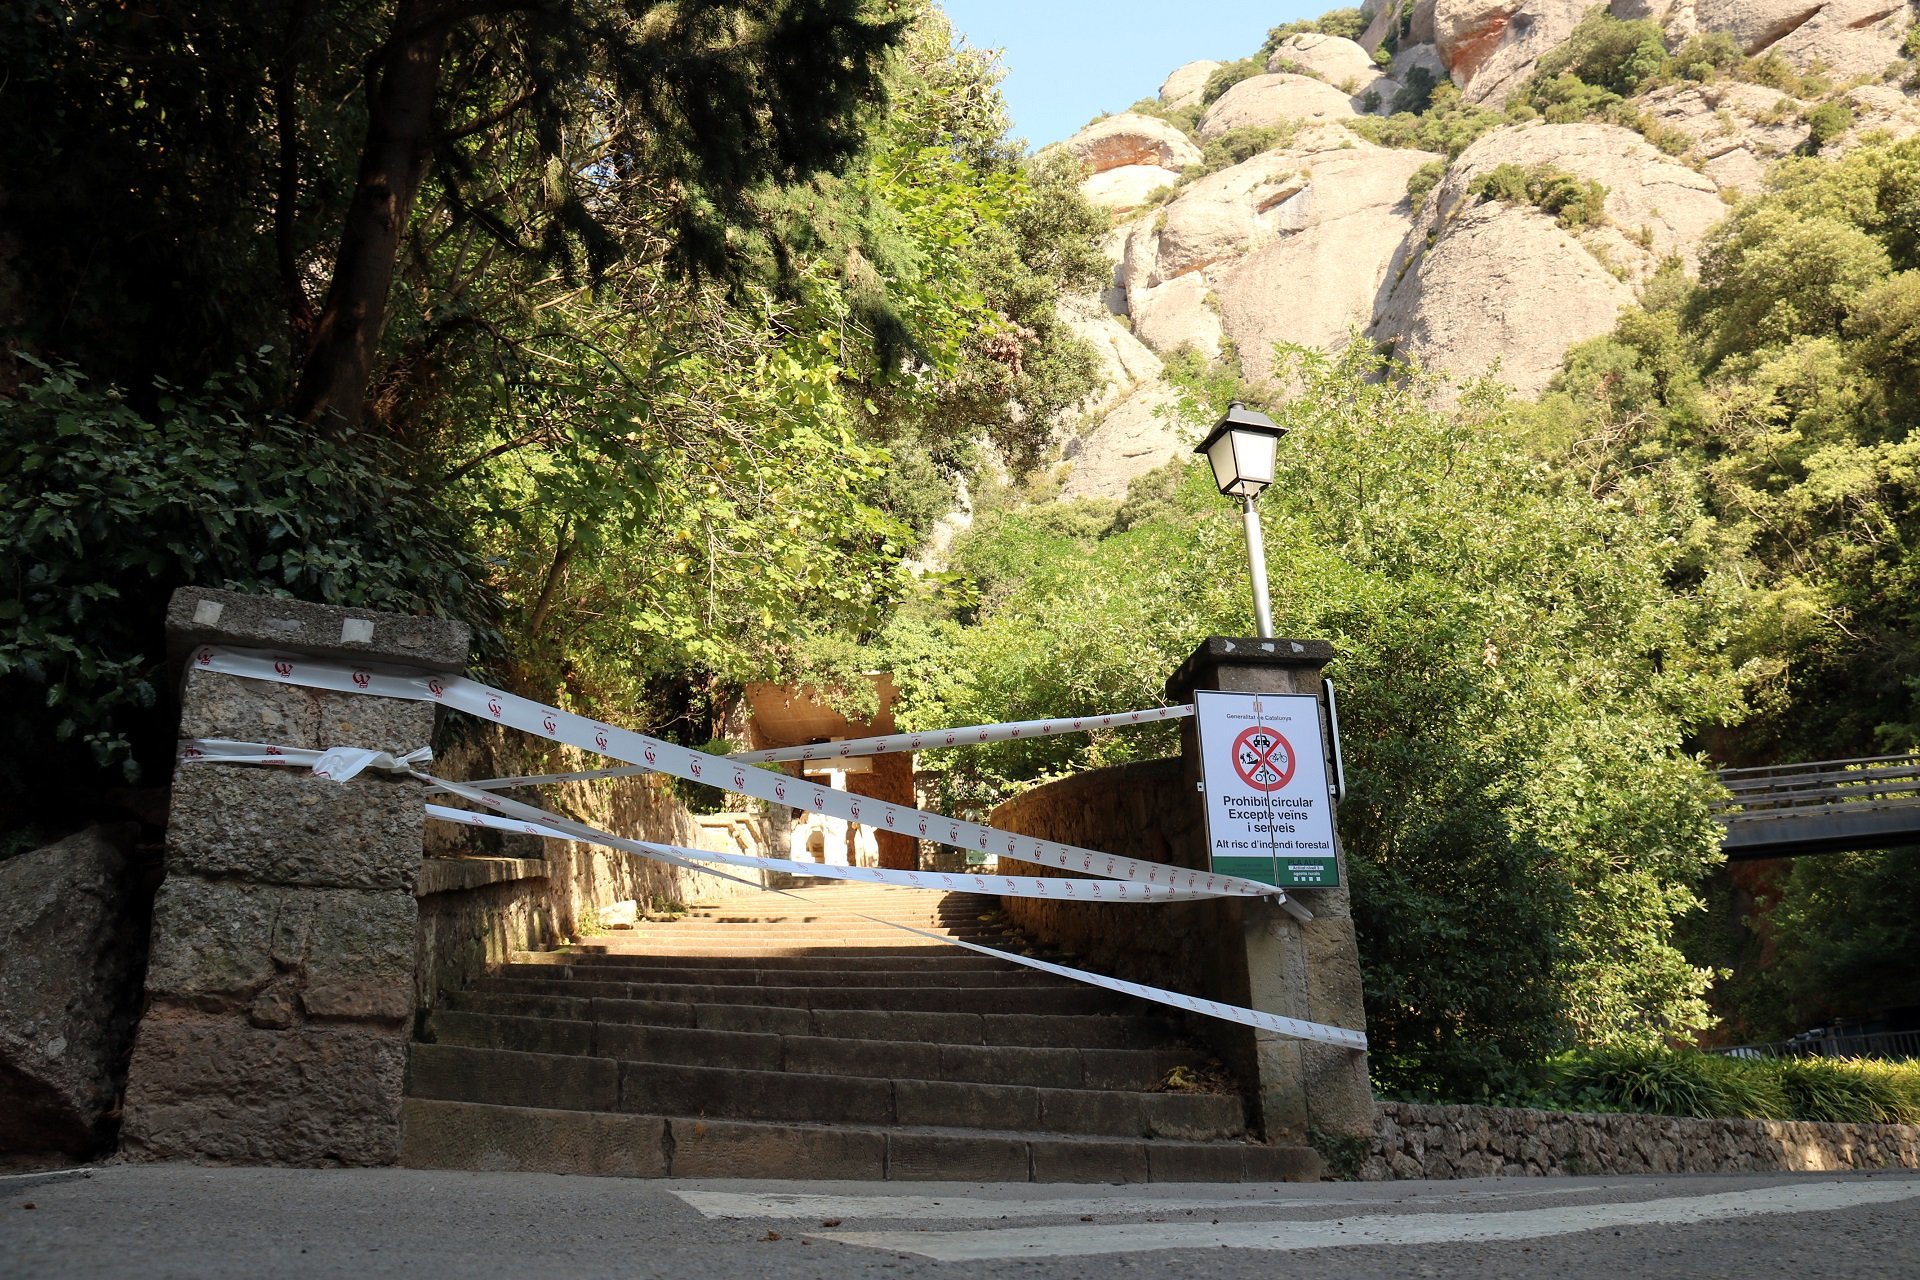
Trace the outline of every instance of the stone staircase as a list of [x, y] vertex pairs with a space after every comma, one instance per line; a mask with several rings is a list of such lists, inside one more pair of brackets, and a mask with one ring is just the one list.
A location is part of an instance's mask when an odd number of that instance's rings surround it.
[[997, 899], [836, 883], [718, 906], [554, 953], [524, 954], [468, 990], [448, 993], [429, 1014], [410, 1058], [402, 1163], [417, 1167], [653, 1176], [1111, 1182], [1317, 1179], [1321, 1161], [1309, 1148], [1261, 1145], [1248, 1136], [1242, 1096], [1233, 1092], [1169, 1091], [1169, 1074], [1218, 1078], [1218, 1070], [1166, 1009], [876, 924], [869, 915], [992, 945], [1009, 945], [993, 922]]

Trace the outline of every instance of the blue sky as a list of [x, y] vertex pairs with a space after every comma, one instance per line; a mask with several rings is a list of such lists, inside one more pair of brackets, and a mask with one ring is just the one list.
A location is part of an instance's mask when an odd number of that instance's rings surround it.
[[1036, 148], [1068, 136], [1098, 113], [1116, 111], [1156, 91], [1167, 73], [1186, 62], [1204, 58], [1226, 61], [1256, 53], [1269, 27], [1341, 7], [1339, 0], [940, 0], [955, 27], [976, 47], [1003, 49], [1007, 76], [1003, 87], [1016, 128]]

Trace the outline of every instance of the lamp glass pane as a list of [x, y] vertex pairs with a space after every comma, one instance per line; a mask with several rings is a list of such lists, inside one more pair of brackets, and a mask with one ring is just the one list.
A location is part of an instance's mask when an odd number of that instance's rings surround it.
[[1237, 430], [1227, 433], [1234, 442], [1235, 462], [1238, 479], [1242, 486], [1250, 486], [1255, 493], [1270, 484], [1274, 478], [1277, 438], [1269, 433], [1246, 430]]
[[1234, 456], [1233, 433], [1224, 433], [1210, 444], [1207, 452], [1217, 486], [1223, 494], [1235, 495], [1237, 479]]

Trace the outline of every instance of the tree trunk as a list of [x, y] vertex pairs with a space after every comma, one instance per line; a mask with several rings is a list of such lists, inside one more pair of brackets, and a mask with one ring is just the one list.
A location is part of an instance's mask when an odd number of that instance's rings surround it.
[[343, 226], [333, 274], [294, 399], [293, 411], [302, 421], [331, 436], [357, 428], [364, 417], [370, 376], [383, 329], [399, 248], [431, 156], [433, 114], [448, 26], [445, 14], [426, 0], [402, 0], [395, 16], [392, 35], [376, 60], [368, 93], [368, 126], [356, 188]]

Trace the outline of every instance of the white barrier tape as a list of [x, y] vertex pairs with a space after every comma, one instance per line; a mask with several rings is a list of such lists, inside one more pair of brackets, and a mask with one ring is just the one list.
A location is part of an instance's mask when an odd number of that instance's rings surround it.
[[[603, 831], [588, 842], [644, 856], [660, 850], [680, 858], [740, 867], [782, 871], [798, 875], [900, 887], [1070, 901], [1136, 903], [1176, 901], [1218, 896], [1190, 890], [1107, 881], [910, 871], [882, 868], [823, 864], [771, 857], [703, 851], [614, 836]], [[437, 820], [561, 839], [581, 839], [527, 820], [427, 804], [428, 816]]]
[[856, 758], [893, 753], [966, 746], [1134, 726], [1192, 716], [1193, 708], [1190, 704], [1105, 715], [1010, 722], [914, 732], [746, 752], [726, 757], [731, 760], [756, 763]]
[[[765, 885], [704, 865], [700, 861], [770, 865], [786, 861], [713, 854], [621, 838], [537, 808], [423, 774], [409, 766], [430, 754], [424, 747], [402, 758], [358, 748], [330, 748], [324, 751], [219, 740], [195, 740], [182, 744], [182, 761], [320, 765], [359, 762], [353, 774], [369, 767], [404, 773], [436, 787], [503, 811], [503, 818], [427, 804], [428, 816], [448, 821], [599, 844], [762, 890]], [[1360, 1049], [1368, 1047], [1365, 1033], [1275, 1015], [1134, 983], [1007, 952], [864, 914], [862, 918], [911, 934], [1156, 1003], [1301, 1039]], [[955, 879], [943, 873], [906, 873], [929, 879]], [[805, 895], [789, 890], [769, 890], [807, 902]], [[346, 778], [314, 768], [317, 775], [344, 782]], [[832, 868], [837, 871], [875, 871], [867, 868]], [[791, 864], [798, 867], [816, 868], [816, 864]]]
[[[865, 919], [923, 937], [1148, 1001], [1300, 1039], [1365, 1050], [1368, 1040], [1362, 1032], [1271, 1014], [1084, 971], [988, 947], [865, 914]], [[569, 820], [559, 819], [550, 831], [535, 817], [544, 811], [479, 791], [469, 797], [523, 815], [518, 820], [428, 804], [428, 815], [442, 820], [589, 842], [682, 865], [691, 859], [739, 865], [797, 868], [804, 874], [866, 872], [866, 877], [838, 875], [834, 878], [872, 878], [880, 868], [834, 868], [740, 855], [720, 855], [622, 838]], [[974, 890], [964, 884], [967, 879], [1010, 881], [1008, 877], [968, 877], [934, 873], [891, 873], [915, 876], [915, 887], [950, 888], [958, 891], [1037, 897], [1045, 893], [993, 888]], [[465, 789], [459, 784], [441, 784], [457, 794]], [[1023, 886], [1046, 884], [1038, 880], [1022, 880]]]
[[958, 848], [970, 848], [1117, 880], [1203, 891], [1209, 896], [1271, 897], [1294, 910], [1282, 889], [1247, 879], [1127, 857], [1028, 836], [887, 802], [752, 767], [746, 761], [710, 755], [534, 702], [461, 676], [392, 672], [323, 660], [207, 645], [196, 651], [192, 662], [197, 669], [303, 687], [439, 703], [497, 723], [674, 776], [803, 811], [821, 813]]
[[1024, 966], [1157, 1003], [1299, 1039], [1327, 1043], [1353, 1049], [1366, 1050], [1369, 1041], [1363, 1032], [1267, 1013], [1182, 994], [1072, 968], [979, 945], [967, 941], [865, 916], [879, 923], [892, 923], [897, 928], [927, 938], [948, 942], [978, 953], [1004, 959]]
[[401, 757], [361, 748], [335, 747], [321, 750], [215, 739], [197, 739], [181, 742], [178, 753], [182, 761], [211, 761], [276, 765], [292, 764], [310, 768], [317, 776], [344, 783], [367, 769], [418, 776], [415, 767], [431, 762], [431, 747], [422, 747]]

